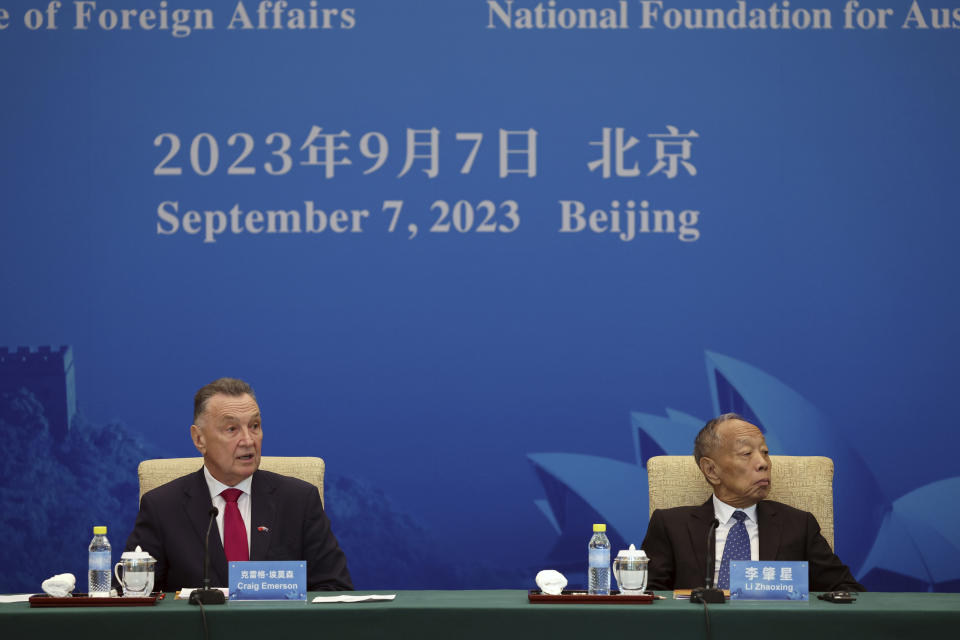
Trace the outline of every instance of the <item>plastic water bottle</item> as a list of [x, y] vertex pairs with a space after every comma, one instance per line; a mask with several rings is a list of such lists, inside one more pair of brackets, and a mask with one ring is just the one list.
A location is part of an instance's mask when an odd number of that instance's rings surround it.
[[93, 597], [109, 597], [111, 588], [111, 571], [112, 567], [111, 546], [106, 536], [107, 530], [106, 526], [94, 526], [93, 530], [94, 536], [89, 546], [88, 577], [88, 596]]
[[593, 595], [610, 595], [610, 543], [605, 533], [606, 529], [606, 524], [593, 524], [594, 532], [588, 546], [589, 559], [588, 568], [588, 594]]

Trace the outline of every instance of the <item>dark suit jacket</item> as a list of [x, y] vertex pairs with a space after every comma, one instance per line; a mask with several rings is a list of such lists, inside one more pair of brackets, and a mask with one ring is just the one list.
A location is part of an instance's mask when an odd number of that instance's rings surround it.
[[[642, 546], [649, 558], [648, 588], [655, 590], [687, 589], [701, 587], [705, 585], [708, 529], [715, 517], [712, 497], [700, 506], [680, 507], [654, 511]], [[854, 578], [848, 569], [831, 550], [821, 533], [819, 525], [812, 514], [775, 501], [762, 501], [756, 506], [759, 532], [759, 560], [786, 561], [807, 561], [809, 565], [809, 590], [814, 591], [831, 591], [836, 590], [867, 591]]]
[[[251, 487], [251, 537], [250, 560], [307, 560], [307, 590], [353, 590], [344, 554], [332, 532], [316, 487], [301, 480], [258, 469], [253, 475]], [[142, 498], [135, 526], [126, 543], [127, 550], [140, 546], [157, 560], [155, 586], [157, 592], [201, 586], [203, 550], [212, 502], [204, 475], [201, 469], [147, 492]], [[221, 539], [214, 524], [209, 538], [211, 586], [226, 586], [228, 577], [227, 564]]]

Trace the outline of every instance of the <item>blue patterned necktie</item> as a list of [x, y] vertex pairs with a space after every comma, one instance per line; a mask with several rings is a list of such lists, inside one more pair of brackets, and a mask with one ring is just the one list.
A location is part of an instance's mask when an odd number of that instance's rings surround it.
[[729, 530], [723, 551], [717, 584], [718, 589], [729, 589], [730, 575], [730, 560], [751, 560], [750, 539], [744, 523], [747, 516], [743, 511], [738, 510], [733, 513], [733, 517], [737, 520], [736, 524]]

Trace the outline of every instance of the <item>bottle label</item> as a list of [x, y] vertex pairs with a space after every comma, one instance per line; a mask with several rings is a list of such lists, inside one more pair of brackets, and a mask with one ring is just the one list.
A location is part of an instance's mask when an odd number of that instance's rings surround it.
[[90, 552], [89, 557], [89, 571], [111, 571], [111, 555], [109, 551], [104, 551], [102, 552]]
[[610, 564], [610, 549], [589, 549], [589, 566], [592, 567], [609, 568]]

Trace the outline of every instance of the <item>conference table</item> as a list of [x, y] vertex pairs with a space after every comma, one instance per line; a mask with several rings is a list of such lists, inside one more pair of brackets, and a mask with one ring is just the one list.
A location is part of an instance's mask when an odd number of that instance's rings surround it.
[[[529, 604], [526, 590], [439, 591], [355, 592], [362, 593], [397, 593], [393, 601], [332, 604], [308, 603], [317, 593], [311, 593], [307, 603], [239, 603], [204, 607], [208, 634], [210, 639], [279, 640], [286, 638], [404, 638], [453, 640], [479, 638], [534, 638], [583, 640], [597, 638], [693, 639], [707, 637], [704, 606], [673, 598], [671, 593], [659, 592], [667, 598], [648, 604]], [[960, 628], [960, 594], [930, 593], [879, 593], [862, 593], [854, 604], [832, 604], [814, 598], [806, 603], [737, 602], [708, 606], [712, 639], [755, 637], [770, 632], [780, 639], [955, 638]], [[150, 607], [31, 608], [28, 603], [0, 604], [0, 635], [4, 638], [68, 638], [72, 640], [118, 638], [162, 638], [170, 640], [205, 638], [200, 608], [167, 594], [165, 599]]]

